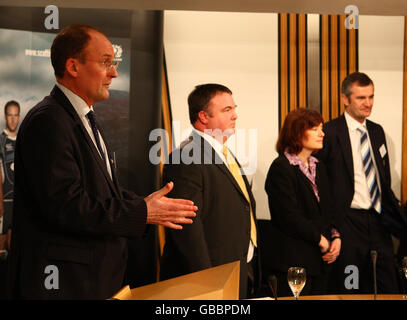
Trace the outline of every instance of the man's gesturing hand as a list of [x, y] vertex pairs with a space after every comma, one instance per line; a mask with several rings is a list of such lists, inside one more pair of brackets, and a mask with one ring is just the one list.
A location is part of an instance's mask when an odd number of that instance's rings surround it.
[[174, 185], [173, 182], [169, 182], [161, 189], [151, 194], [144, 199], [147, 205], [147, 224], [153, 224], [162, 225], [169, 228], [178, 229], [182, 229], [181, 223], [186, 224], [191, 224], [194, 222], [186, 217], [195, 217], [197, 208], [192, 201], [181, 199], [171, 199], [164, 196], [171, 191]]

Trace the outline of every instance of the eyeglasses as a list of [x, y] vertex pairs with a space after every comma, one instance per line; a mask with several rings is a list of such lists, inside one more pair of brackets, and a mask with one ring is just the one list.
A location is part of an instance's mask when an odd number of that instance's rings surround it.
[[101, 62], [102, 61], [86, 59], [87, 61], [91, 61], [100, 63], [104, 65], [107, 71], [111, 71], [113, 67], [116, 71], [118, 67], [120, 63], [121, 62], [117, 60], [113, 60], [105, 59], [105, 60]]
[[118, 67], [120, 63], [120, 61], [116, 60], [107, 60], [107, 59], [102, 62], [103, 63], [106, 69], [107, 70], [111, 70], [113, 68], [117, 70]]

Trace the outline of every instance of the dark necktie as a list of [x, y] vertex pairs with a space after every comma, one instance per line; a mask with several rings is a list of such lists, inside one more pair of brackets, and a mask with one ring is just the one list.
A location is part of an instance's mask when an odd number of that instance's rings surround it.
[[363, 165], [368, 185], [370, 194], [372, 201], [372, 207], [379, 213], [381, 213], [381, 209], [380, 194], [377, 181], [376, 173], [373, 162], [366, 131], [364, 128], [360, 128], [356, 129], [361, 133], [361, 141], [360, 139]]
[[105, 156], [102, 148], [100, 142], [97, 125], [96, 122], [96, 118], [95, 114], [92, 110], [87, 113], [88, 120], [89, 119], [93, 134], [95, 138], [95, 140], [101, 156], [104, 162], [105, 162]]

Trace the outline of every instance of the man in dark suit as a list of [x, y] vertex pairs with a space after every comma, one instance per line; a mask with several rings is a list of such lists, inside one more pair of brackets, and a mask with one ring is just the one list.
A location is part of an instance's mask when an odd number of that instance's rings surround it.
[[146, 230], [146, 224], [159, 224], [167, 227], [181, 229], [180, 223], [193, 223], [188, 217], [194, 217], [196, 209], [191, 201], [170, 199], [163, 196], [173, 188], [172, 182], [144, 199], [130, 191], [123, 190], [119, 185], [109, 151], [95, 122], [92, 104], [108, 98], [110, 82], [117, 76], [113, 47], [105, 35], [90, 26], [74, 25], [62, 30], [55, 38], [51, 50], [51, 59], [57, 82], [50, 95], [31, 109], [21, 125], [17, 140], [15, 159], [15, 179], [14, 218], [9, 279], [10, 298], [31, 299], [105, 299], [111, 297], [122, 287], [127, 257], [126, 237], [140, 237]]
[[180, 147], [172, 153], [164, 168], [164, 181], [174, 181], [175, 186], [169, 196], [190, 199], [200, 208], [193, 225], [186, 226], [177, 234], [166, 228], [166, 240], [161, 265], [161, 278], [165, 279], [240, 260], [240, 298], [253, 295], [259, 284], [257, 237], [255, 218], [255, 202], [247, 179], [236, 160], [225, 145], [229, 136], [234, 133], [237, 116], [231, 90], [222, 85], [216, 84], [204, 84], [196, 87], [188, 97], [190, 120], [194, 128], [188, 140], [182, 143]]
[[374, 94], [374, 88], [372, 80], [365, 74], [357, 72], [347, 76], [342, 83], [342, 100], [345, 106], [345, 114], [325, 124], [324, 129], [325, 135], [324, 146], [318, 157], [326, 164], [338, 213], [342, 213], [340, 228], [343, 240], [342, 245], [342, 253], [339, 257], [336, 266], [336, 288], [331, 289], [344, 293], [373, 293], [374, 285], [372, 251], [377, 251], [377, 288], [380, 293], [398, 293], [394, 261], [393, 245], [388, 220], [400, 222], [401, 218], [398, 208], [398, 202], [391, 189], [391, 181], [388, 150], [384, 132], [381, 126], [366, 119], [370, 114], [373, 106]]

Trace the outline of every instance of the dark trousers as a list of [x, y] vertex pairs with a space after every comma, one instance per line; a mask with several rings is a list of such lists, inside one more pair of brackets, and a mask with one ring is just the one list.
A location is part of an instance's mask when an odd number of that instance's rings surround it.
[[6, 287], [7, 279], [8, 259], [6, 260], [0, 259], [0, 300], [4, 300], [7, 298], [6, 295]]
[[249, 263], [248, 264], [248, 273], [247, 294], [247, 298], [253, 298], [258, 297], [260, 282], [259, 266], [259, 262], [258, 258], [257, 249], [255, 249], [253, 257]]
[[376, 249], [377, 253], [376, 267], [377, 293], [399, 293], [396, 271], [394, 252], [392, 239], [390, 234], [381, 224], [379, 215], [373, 210], [365, 210], [349, 209], [344, 218], [344, 224], [340, 231], [342, 238], [341, 254], [335, 264], [333, 281], [330, 284], [330, 293], [359, 294], [370, 294], [374, 293], [374, 287], [373, 266], [371, 256], [371, 251]]

